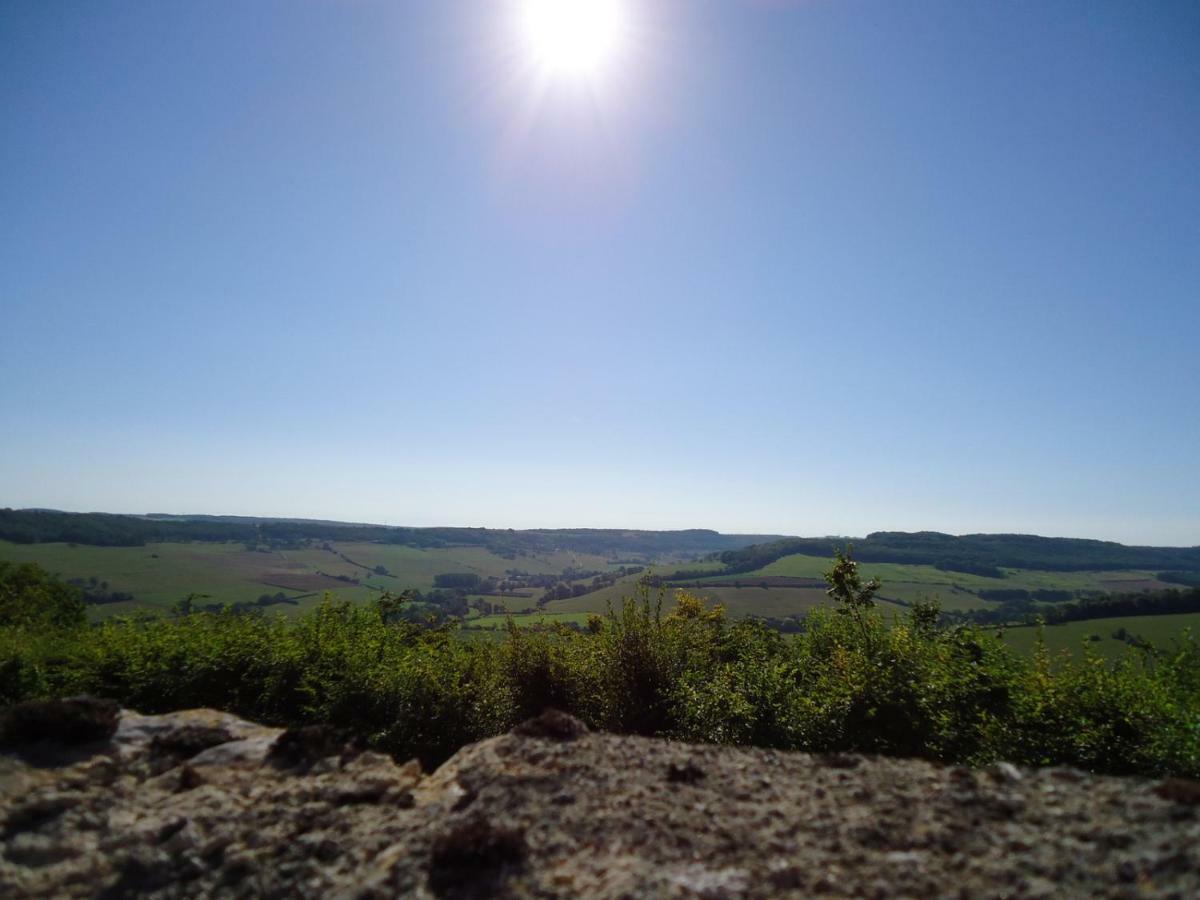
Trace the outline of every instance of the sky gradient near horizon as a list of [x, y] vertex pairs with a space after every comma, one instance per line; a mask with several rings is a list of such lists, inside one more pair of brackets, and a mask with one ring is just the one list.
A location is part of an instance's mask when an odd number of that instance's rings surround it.
[[511, 37], [516, 0], [212, 2], [6, 2], [0, 14], [0, 507], [295, 516], [416, 525], [706, 527], [728, 532], [859, 535], [874, 530], [1013, 531], [1171, 545], [1200, 545], [1200, 5], [1194, 2], [629, 0], [628, 44], [594, 83], [537, 78]]

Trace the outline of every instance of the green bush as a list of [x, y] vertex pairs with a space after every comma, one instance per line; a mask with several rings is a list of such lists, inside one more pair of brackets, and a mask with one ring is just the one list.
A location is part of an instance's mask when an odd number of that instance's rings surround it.
[[85, 620], [85, 608], [80, 590], [53, 577], [36, 564], [29, 563], [18, 565], [0, 561], [0, 628], [12, 630], [36, 630], [70, 628], [82, 625]]
[[1022, 670], [1019, 687], [1014, 693], [1014, 712], [998, 749], [1007, 759], [1032, 765], [1066, 764], [1089, 770], [1123, 774], [1200, 773], [1200, 696], [1195, 689], [1200, 651], [1191, 635], [1185, 635], [1172, 656], [1162, 660], [1157, 654], [1131, 648], [1117, 663], [1108, 663], [1086, 644], [1082, 650], [1083, 662], [1053, 661], [1042, 642], [1037, 649], [1032, 664]]
[[[794, 750], [886, 753], [976, 764], [1002, 758], [1033, 765], [1066, 764], [1101, 772], [1200, 775], [1200, 645], [1188, 634], [1168, 652], [1133, 650], [1114, 665], [1085, 649], [1082, 660], [1052, 659], [1043, 646], [1031, 660], [1017, 655], [995, 637], [972, 627], [939, 628], [937, 607], [918, 604], [905, 618], [887, 623], [869, 600], [875, 586], [859, 582], [851, 559], [839, 555], [828, 578], [837, 608], [812, 612], [800, 633], [787, 638], [755, 621], [728, 622], [723, 612], [681, 592], [669, 612], [645, 590], [581, 632], [566, 628], [511, 629], [501, 643], [463, 641], [451, 627], [431, 629], [403, 621], [400, 597], [362, 606], [329, 600], [295, 621], [254, 613], [181, 611], [171, 618], [114, 620], [96, 627], [24, 611], [17, 602], [0, 632], [0, 703], [83, 692], [106, 696], [147, 713], [207, 705], [273, 724], [329, 723], [360, 735], [378, 749], [435, 766], [464, 744], [499, 733], [550, 705], [572, 713], [594, 728], [720, 744], [746, 744]], [[40, 610], [57, 588], [40, 574], [24, 600]]]

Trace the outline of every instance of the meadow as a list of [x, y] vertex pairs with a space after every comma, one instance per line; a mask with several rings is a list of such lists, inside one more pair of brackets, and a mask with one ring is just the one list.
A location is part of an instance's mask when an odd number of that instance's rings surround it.
[[[1094, 592], [1099, 593], [1161, 589], [1173, 586], [1158, 580], [1153, 572], [1142, 570], [1071, 571], [1065, 572], [1009, 568], [1004, 570], [1005, 578], [995, 578], [962, 572], [941, 570], [931, 565], [861, 562], [860, 567], [865, 578], [876, 577], [884, 584], [878, 596], [882, 600], [898, 600], [905, 604], [936, 598], [944, 609], [982, 609], [989, 605], [976, 594], [981, 590], [1058, 590]], [[769, 585], [770, 578], [801, 578], [819, 581], [829, 566], [828, 558], [794, 553], [751, 572], [691, 579], [680, 583], [704, 596], [718, 597], [727, 590], [717, 585], [752, 588], [767, 580], [766, 594], [780, 590]]]
[[[405, 589], [432, 590], [436, 574], [458, 572], [502, 579], [510, 568], [536, 574], [557, 574], [569, 567], [605, 571], [611, 566], [605, 557], [566, 551], [521, 555], [511, 560], [477, 546], [420, 549], [406, 546], [363, 542], [339, 542], [293, 550], [247, 550], [242, 544], [209, 542], [157, 543], [139, 547], [100, 547], [62, 543], [22, 544], [0, 541], [0, 560], [17, 563], [34, 562], [63, 580], [96, 578], [112, 591], [132, 594], [135, 601], [92, 606], [88, 612], [96, 619], [139, 611], [164, 611], [190, 595], [200, 595], [198, 602], [251, 603], [264, 594], [281, 593], [297, 603], [272, 607], [284, 613], [300, 612], [319, 604], [326, 592], [353, 602], [362, 602], [388, 591], [396, 594]], [[541, 590], [532, 590], [527, 597], [485, 598], [518, 609], [535, 606]], [[382, 565], [389, 575], [372, 571]]]
[[[112, 590], [132, 594], [135, 601], [92, 607], [89, 612], [96, 618], [145, 610], [166, 609], [191, 594], [207, 595], [223, 603], [254, 602], [260, 595], [281, 590], [271, 582], [303, 574], [315, 576], [315, 572], [276, 556], [247, 551], [242, 545], [219, 543], [162, 543], [136, 547], [99, 547], [61, 543], [23, 544], [0, 542], [0, 559], [18, 563], [33, 562], [64, 580], [97, 578]], [[312, 593], [312, 589], [282, 589], [289, 598]], [[331, 578], [323, 581], [327, 588], [350, 587]], [[352, 599], [367, 596], [365, 589]]]
[[[1143, 570], [1057, 571], [1004, 568], [1005, 578], [996, 578], [955, 571], [947, 571], [930, 565], [860, 562], [864, 577], [877, 577], [887, 585], [902, 583], [924, 586], [932, 590], [957, 588], [970, 590], [1022, 588], [1031, 590], [1052, 589], [1108, 591], [1131, 589], [1153, 589], [1169, 586], [1156, 580], [1154, 573]], [[748, 582], [759, 576], [782, 576], [820, 579], [829, 566], [828, 558], [801, 554], [788, 555], [750, 573], [714, 576], [711, 580]]]
[[[282, 594], [289, 602], [268, 609], [293, 618], [315, 608], [329, 595], [358, 604], [409, 589], [430, 592], [436, 575], [452, 572], [502, 579], [513, 569], [536, 575], [557, 575], [568, 569], [607, 572], [618, 565], [613, 557], [559, 550], [504, 557], [482, 546], [423, 548], [367, 541], [313, 542], [299, 549], [250, 550], [237, 542], [165, 542], [136, 547], [100, 547], [62, 543], [20, 544], [0, 541], [0, 560], [36, 563], [62, 579], [97, 579], [111, 591], [131, 594], [135, 600], [88, 607], [92, 621], [138, 612], [163, 613], [191, 594], [199, 604], [253, 603], [263, 594]], [[976, 592], [991, 589], [1059, 590], [1092, 592], [1131, 591], [1168, 587], [1147, 570], [1058, 572], [1005, 568], [1005, 579], [945, 570], [933, 566], [862, 562], [862, 576], [884, 582], [876, 600], [885, 619], [899, 616], [914, 603], [935, 598], [945, 610], [987, 609], [990, 604]], [[669, 581], [676, 570], [707, 573], [685, 582], [687, 589], [711, 604], [720, 604], [732, 620], [754, 617], [784, 619], [829, 605], [821, 575], [830, 567], [829, 558], [794, 553], [752, 572], [723, 576], [718, 562], [663, 562], [647, 570]], [[465, 623], [471, 630], [503, 632], [509, 616], [519, 625], [585, 624], [591, 615], [603, 615], [637, 592], [641, 575], [629, 575], [593, 592], [538, 605], [544, 589], [527, 586], [507, 595], [469, 595], [492, 605], [490, 615], [472, 607]], [[1128, 646], [1110, 635], [1120, 626], [1155, 643], [1177, 637], [1185, 625], [1199, 624], [1190, 616], [1140, 616], [1135, 619], [1076, 622], [1046, 628], [1046, 640], [1051, 649], [1077, 651], [1087, 634], [1100, 635], [1090, 646], [1113, 659]], [[1033, 628], [1010, 628], [1004, 640], [1026, 653], [1033, 647]], [[664, 590], [665, 603], [673, 602], [674, 588]]]
[[[1053, 654], [1067, 653], [1081, 658], [1085, 646], [1111, 660], [1119, 659], [1129, 650], [1130, 644], [1112, 635], [1119, 630], [1165, 650], [1182, 638], [1186, 630], [1200, 636], [1200, 613], [1186, 613], [1174, 615], [1118, 617], [1069, 622], [1040, 629], [1048, 650]], [[1015, 627], [1002, 630], [1001, 635], [1007, 645], [1024, 654], [1031, 654], [1038, 643], [1039, 629], [1035, 627]]]

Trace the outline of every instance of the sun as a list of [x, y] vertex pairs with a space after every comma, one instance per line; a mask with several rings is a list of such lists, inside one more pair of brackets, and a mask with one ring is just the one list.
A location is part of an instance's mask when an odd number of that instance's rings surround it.
[[602, 75], [622, 49], [626, 38], [627, 18], [624, 0], [522, 0], [519, 12], [522, 37], [534, 64], [546, 73], [558, 77], [581, 79], [594, 79]]

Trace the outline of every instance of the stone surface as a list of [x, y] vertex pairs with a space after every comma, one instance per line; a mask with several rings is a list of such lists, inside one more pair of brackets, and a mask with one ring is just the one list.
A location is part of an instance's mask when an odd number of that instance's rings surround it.
[[208, 709], [157, 716], [121, 712], [110, 738], [85, 729], [60, 742], [37, 731], [36, 749], [12, 743], [0, 757], [0, 897], [480, 897], [893, 897], [1200, 896], [1200, 810], [1195, 783], [1097, 777], [1069, 770], [1027, 770], [1003, 764], [979, 771], [907, 760], [708, 747], [593, 733], [561, 714], [541, 717], [507, 735], [465, 748], [433, 774], [361, 749], [323, 728], [281, 732]]

